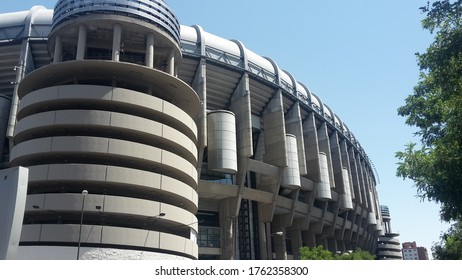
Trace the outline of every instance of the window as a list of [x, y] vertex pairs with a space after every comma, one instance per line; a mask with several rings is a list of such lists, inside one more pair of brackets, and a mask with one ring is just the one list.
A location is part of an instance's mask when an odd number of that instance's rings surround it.
[[208, 247], [217, 248], [221, 247], [220, 236], [220, 228], [210, 227], [199, 227], [199, 231], [198, 246], [201, 247]]
[[217, 248], [221, 247], [220, 235], [219, 214], [218, 212], [208, 211], [204, 211], [200, 210], [197, 215], [199, 223], [199, 227], [198, 244], [199, 247], [210, 247]]

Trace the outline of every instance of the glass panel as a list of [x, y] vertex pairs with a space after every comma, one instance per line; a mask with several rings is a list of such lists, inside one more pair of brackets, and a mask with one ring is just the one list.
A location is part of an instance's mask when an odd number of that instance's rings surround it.
[[200, 226], [199, 229], [200, 234], [198, 238], [198, 243], [199, 247], [210, 247], [217, 248], [221, 247], [220, 242], [220, 228], [212, 227], [206, 227]]

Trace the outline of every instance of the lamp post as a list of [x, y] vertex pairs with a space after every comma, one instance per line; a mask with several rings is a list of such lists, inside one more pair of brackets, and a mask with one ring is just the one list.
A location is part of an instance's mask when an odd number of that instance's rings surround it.
[[266, 238], [267, 254], [267, 258], [268, 260], [272, 260], [273, 258], [273, 248], [272, 239], [275, 237], [281, 237], [285, 234], [284, 233], [283, 231], [279, 231], [272, 233], [271, 234], [271, 229], [268, 223], [266, 227], [267, 233]]
[[153, 216], [148, 217], [148, 221], [153, 221], [154, 219], [158, 219], [163, 217], [167, 214], [163, 212], [162, 212], [158, 214]]
[[[167, 214], [163, 212], [160, 213], [154, 216], [148, 218], [148, 221], [152, 221], [154, 218], [158, 219], [156, 218], [161, 218], [165, 216]], [[150, 231], [148, 227], [146, 236], [145, 240], [144, 245], [145, 247], [149, 236]], [[147, 225], [146, 223], [145, 225]]]
[[88, 193], [88, 191], [87, 190], [83, 190], [82, 193], [82, 199], [81, 216], [80, 221], [79, 234], [78, 241], [77, 256], [77, 260], [79, 260], [80, 254], [81, 239], [82, 229], [83, 220], [84, 212], [85, 198]]

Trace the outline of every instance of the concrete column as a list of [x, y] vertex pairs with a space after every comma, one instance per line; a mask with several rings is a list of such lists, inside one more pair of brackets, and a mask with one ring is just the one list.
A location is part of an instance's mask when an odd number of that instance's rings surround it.
[[380, 208], [379, 199], [377, 195], [374, 181], [372, 172], [373, 171], [369, 170], [368, 177], [369, 184], [371, 196], [371, 207], [373, 210], [375, 214], [377, 221], [380, 221], [381, 219], [381, 212]]
[[315, 235], [316, 241], [316, 246], [323, 246], [324, 249], [328, 250], [328, 246], [327, 239], [321, 234], [317, 234]]
[[364, 187], [368, 201], [368, 206], [371, 210], [373, 207], [373, 200], [371, 194], [370, 178], [369, 173], [367, 169], [366, 162], [364, 161], [362, 161], [362, 166], [364, 183]]
[[313, 181], [318, 182], [321, 180], [320, 166], [319, 159], [319, 153], [320, 151], [318, 143], [318, 136], [316, 127], [316, 123], [314, 113], [311, 113], [306, 119], [303, 123], [303, 128], [304, 142], [306, 155], [306, 165], [307, 173], [306, 177]]
[[[350, 243], [351, 231], [352, 233], [353, 226], [353, 222], [350, 221], [355, 221], [354, 220], [355, 214], [352, 210], [351, 212], [347, 212], [347, 217], [345, 220], [343, 227], [343, 231], [340, 236], [340, 239], [344, 241], [345, 246]], [[349, 221], [352, 223], [350, 225], [349, 223], [347, 228], [347, 221]], [[355, 205], [352, 207], [355, 208]], [[344, 250], [347, 250], [347, 248], [345, 247], [346, 249]], [[351, 218], [352, 216], [353, 218], [353, 219]]]
[[269, 223], [263, 223], [265, 224], [266, 232], [267, 248], [267, 252], [268, 260], [272, 260], [274, 259], [273, 252], [273, 244], [271, 230], [271, 224]]
[[169, 73], [171, 75], [175, 75], [175, 71], [174, 73], [175, 67], [175, 61], [174, 52], [172, 49], [169, 53], [167, 60], [167, 73]]
[[362, 194], [360, 189], [359, 176], [359, 172], [355, 155], [354, 150], [355, 149], [351, 148], [349, 150], [349, 157], [351, 174], [352, 190], [353, 190], [354, 202], [361, 204], [362, 204], [362, 199], [363, 201]]
[[[254, 153], [253, 148], [252, 125], [251, 107], [249, 83], [249, 78], [245, 72], [231, 97], [231, 104], [229, 109], [236, 115], [237, 147], [238, 171], [235, 177], [236, 183], [239, 187], [239, 191], [236, 198], [236, 202], [235, 211], [237, 216], [242, 196], [242, 191], [245, 186], [247, 171], [247, 166], [249, 158], [253, 156]], [[204, 69], [204, 78], [205, 76], [205, 67]]]
[[268, 246], [270, 246], [271, 242], [268, 237], [266, 229], [266, 224], [261, 222], [258, 223], [259, 229], [259, 234], [260, 258], [263, 260], [268, 260], [270, 255], [269, 254]]
[[340, 144], [340, 145], [342, 164], [344, 168], [343, 174], [343, 178], [346, 182], [344, 184], [348, 183], [348, 187], [350, 188], [346, 191], [350, 190], [349, 191], [352, 199], [354, 199], [355, 195], [353, 190], [353, 186], [350, 174], [351, 173], [351, 169], [349, 156], [348, 152], [347, 141], [343, 139]]
[[335, 186], [335, 190], [339, 193], [344, 193], [343, 167], [341, 156], [340, 148], [339, 139], [337, 131], [334, 131], [331, 135], [329, 140], [331, 152], [332, 166], [334, 177]]
[[338, 250], [342, 252], [342, 253], [347, 252], [346, 246], [344, 240], [337, 240], [337, 246]]
[[[310, 223], [310, 228], [313, 233], [317, 235], [321, 235], [323, 233], [325, 226], [329, 226], [327, 225], [325, 225], [326, 216], [328, 205], [328, 201], [324, 201], [326, 202], [323, 202], [321, 218], [320, 219], [317, 223], [311, 224]], [[318, 245], [320, 244], [318, 241]]]
[[336, 240], [334, 238], [330, 237], [326, 237], [327, 242], [328, 246], [328, 248], [330, 251], [335, 252], [339, 251], [337, 245]]
[[222, 246], [222, 252], [221, 259], [226, 260], [233, 260], [235, 257], [235, 244], [234, 219], [231, 214], [232, 214], [232, 206], [231, 200], [225, 199], [220, 202], [220, 224], [222, 231], [223, 235], [221, 239], [223, 241]]
[[300, 230], [296, 228], [292, 228], [290, 231], [290, 236], [291, 238], [293, 258], [296, 260], [299, 260], [300, 258], [300, 248], [303, 246], [302, 241], [302, 234]]
[[328, 240], [325, 236], [321, 235], [320, 234], [320, 239], [324, 249], [329, 250], [329, 244]]
[[[11, 105], [8, 122], [8, 127], [6, 132], [6, 136], [9, 140], [9, 147], [11, 152], [13, 145], [13, 138], [17, 121], [17, 115], [19, 104], [18, 88], [21, 81], [24, 77], [29, 66], [29, 61], [32, 61], [31, 53], [32, 53], [30, 46], [29, 40], [23, 40], [21, 48], [21, 54], [18, 67], [16, 69], [16, 76], [14, 84], [14, 88], [11, 103]], [[36, 68], [31, 65], [30, 66], [31, 69]]]
[[[311, 220], [312, 216], [311, 214], [313, 209], [316, 196], [316, 190], [315, 183], [312, 181], [308, 179], [304, 178], [302, 178], [302, 188], [312, 190], [308, 192], [305, 192], [306, 202], [308, 206], [305, 213], [303, 218], [299, 219], [296, 220], [300, 229], [300, 230], [305, 231], [309, 229], [310, 227]], [[306, 241], [305, 236], [304, 234], [302, 239]]]
[[369, 197], [366, 180], [367, 180], [365, 172], [365, 165], [363, 160], [362, 162], [359, 155], [357, 158], [359, 169], [359, 174], [361, 190], [363, 199], [363, 203], [365, 208], [369, 208], [370, 206], [369, 201]]
[[328, 169], [328, 174], [331, 188], [335, 188], [335, 182], [333, 169], [332, 158], [332, 154], [330, 146], [329, 133], [326, 122], [323, 122], [318, 130], [318, 136], [319, 148], [320, 152], [324, 152], [325, 153], [327, 157]]
[[55, 46], [53, 58], [53, 63], [58, 63], [62, 61], [62, 52], [63, 48], [62, 43], [62, 37], [59, 35], [58, 34], [55, 40]]
[[351, 212], [353, 210], [353, 206], [352, 204], [352, 208], [350, 212], [346, 212], [345, 213], [345, 219], [344, 217], [343, 222], [340, 230], [336, 230], [335, 235], [336, 239], [339, 240], [344, 240], [348, 218], [353, 212]]
[[387, 225], [387, 229], [386, 233], [393, 233], [390, 221], [388, 220], [386, 224]]
[[197, 68], [196, 72], [194, 79], [192, 83], [192, 87], [198, 95], [201, 102], [201, 110], [196, 120], [196, 124], [198, 129], [198, 147], [199, 151], [197, 169], [198, 167], [198, 175], [201, 172], [202, 162], [204, 150], [207, 145], [207, 95], [206, 68], [206, 63], [205, 59], [201, 59]]
[[17, 115], [19, 104], [19, 97], [17, 92], [18, 90], [18, 84], [16, 83], [14, 87], [14, 90], [11, 102], [11, 106], [9, 112], [8, 127], [7, 125], [6, 135], [9, 140], [9, 144], [10, 152], [13, 146], [13, 138], [16, 124], [17, 120]]
[[151, 33], [149, 33], [146, 38], [146, 50], [145, 65], [150, 68], [154, 68], [154, 42], [155, 44], [154, 35]]
[[0, 260], [15, 259], [20, 239], [26, 202], [28, 176], [29, 172], [28, 168], [18, 167], [2, 170], [0, 170], [0, 225]]
[[273, 176], [261, 176], [261, 180], [257, 189], [263, 191], [272, 193], [273, 197], [273, 202], [270, 204], [259, 203], [259, 218], [263, 221], [268, 222], [272, 221], [281, 182], [283, 171], [288, 166], [284, 112], [282, 97], [282, 93], [280, 90], [273, 95], [263, 112], [263, 122], [264, 128], [263, 132], [265, 152], [263, 156], [263, 162], [279, 167], [279, 172]]
[[305, 241], [308, 247], [312, 248], [317, 246], [316, 240], [316, 236], [315, 235], [312, 231], [308, 230], [302, 232], [302, 237]]
[[278, 91], [270, 100], [263, 112], [264, 133], [265, 141], [265, 149], [264, 162], [280, 167], [287, 167], [286, 136], [284, 110], [282, 100], [282, 92]]
[[[351, 221], [351, 226], [350, 228], [345, 235], [345, 240], [347, 240], [351, 245], [351, 243], [353, 240], [354, 233], [353, 229], [356, 224], [357, 226], [357, 221], [361, 219], [360, 218], [358, 214], [359, 209], [361, 208], [358, 203], [354, 203], [354, 211], [349, 215], [353, 215]], [[359, 230], [359, 227], [358, 228]]]
[[373, 182], [372, 190], [375, 204], [375, 208], [378, 221], [378, 226], [377, 230], [379, 231], [384, 228], [381, 226], [383, 221], [382, 213], [381, 212], [380, 203], [376, 187], [374, 183]]
[[248, 74], [244, 74], [241, 79], [236, 89], [231, 98], [231, 102], [230, 109], [236, 116], [236, 125], [238, 137], [237, 141], [238, 147], [238, 158], [248, 158], [253, 156], [252, 124], [251, 111], [251, 105], [249, 83], [249, 79]]
[[76, 60], [82, 60], [85, 58], [86, 44], [87, 36], [87, 32], [86, 28], [83, 24], [79, 26], [79, 31], [78, 38], [77, 49]]
[[378, 232], [374, 232], [372, 237], [371, 242], [372, 243], [371, 246], [370, 252], [371, 254], [375, 254], [375, 253], [377, 249], [379, 233]]
[[286, 115], [286, 121], [285, 119], [286, 129], [287, 133], [295, 135], [297, 142], [299, 169], [300, 175], [305, 175], [307, 171], [306, 170], [305, 146], [304, 142], [302, 124], [302, 120], [299, 103], [297, 102], [290, 110]]
[[327, 236], [330, 237], [335, 237], [336, 227], [337, 221], [339, 218], [339, 203], [334, 203], [333, 206], [334, 206], [333, 215], [334, 219], [333, 217], [332, 225], [329, 227], [329, 231], [327, 232]]
[[121, 25], [119, 24], [115, 24], [113, 28], [114, 28], [113, 33], [113, 37], [112, 56], [112, 60], [115, 61], [119, 61], [120, 59], [120, 54], [121, 38], [122, 32]]
[[5, 96], [0, 95], [0, 154], [0, 164], [2, 163], [3, 159], [3, 151], [4, 145], [6, 138], [7, 130], [8, 126], [9, 114], [11, 106], [11, 99], [10, 99]]
[[[268, 193], [272, 195], [272, 203], [266, 203], [258, 202], [258, 212], [259, 220], [263, 222], [272, 222], [273, 219], [279, 192], [281, 180], [284, 168], [278, 168], [278, 170], [274, 172], [271, 176], [265, 174], [261, 174], [260, 178], [260, 182], [257, 186], [257, 189]], [[289, 223], [293, 222], [290, 219]]]

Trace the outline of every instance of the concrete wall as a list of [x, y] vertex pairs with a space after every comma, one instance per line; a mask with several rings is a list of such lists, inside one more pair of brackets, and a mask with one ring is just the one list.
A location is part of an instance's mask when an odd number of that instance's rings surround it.
[[22, 167], [17, 167], [4, 170], [0, 170], [0, 225], [2, 225], [0, 228], [0, 260], [11, 259], [15, 259], [17, 256], [17, 252], [20, 240], [25, 207], [27, 190], [28, 170]]

